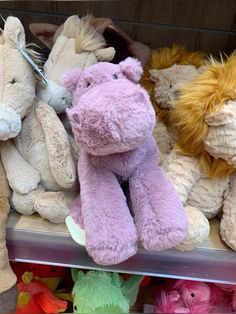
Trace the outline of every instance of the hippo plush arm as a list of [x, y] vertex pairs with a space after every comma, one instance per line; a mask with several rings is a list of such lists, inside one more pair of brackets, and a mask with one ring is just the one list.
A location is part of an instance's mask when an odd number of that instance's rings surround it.
[[72, 154], [70, 143], [68, 136], [65, 130], [63, 125], [59, 119], [54, 109], [43, 102], [39, 101], [36, 106], [36, 113], [37, 117], [41, 124], [45, 137], [48, 153], [49, 161], [53, 176], [56, 182], [63, 188], [71, 188], [75, 184], [76, 178], [76, 169]]
[[22, 194], [26, 194], [35, 189], [38, 185], [41, 179], [39, 172], [27, 163], [22, 157], [12, 142], [9, 140], [3, 143], [0, 148], [2, 160], [10, 186], [14, 191]]
[[136, 229], [131, 215], [127, 206], [126, 199], [119, 183], [114, 173], [106, 168], [100, 167], [94, 167], [91, 163], [89, 155], [81, 148], [79, 160], [79, 172], [81, 191], [82, 212], [86, 237], [86, 247], [88, 252], [92, 257], [96, 263], [103, 265], [110, 264], [117, 264], [127, 259], [136, 253], [137, 247], [137, 238]]
[[172, 184], [159, 165], [159, 158], [155, 142], [151, 137], [148, 141], [151, 148], [145, 159], [133, 173], [129, 180], [129, 186], [130, 194], [134, 216], [140, 242], [141, 242], [145, 249], [150, 250], [157, 250], [157, 251], [173, 247], [179, 244], [187, 236], [187, 226], [188, 224], [184, 209], [180, 199]]

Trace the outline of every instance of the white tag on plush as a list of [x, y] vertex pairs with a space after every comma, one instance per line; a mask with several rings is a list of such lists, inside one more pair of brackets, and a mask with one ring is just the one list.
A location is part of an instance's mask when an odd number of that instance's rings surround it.
[[18, 47], [19, 51], [21, 52], [23, 56], [29, 63], [33, 68], [38, 75], [39, 75], [43, 80], [47, 85], [47, 81], [42, 70], [38, 67], [28, 54], [22, 47]]
[[85, 237], [85, 231], [77, 224], [76, 224], [71, 216], [68, 216], [65, 221], [68, 229], [73, 240], [77, 243], [82, 246], [85, 246], [86, 242]]

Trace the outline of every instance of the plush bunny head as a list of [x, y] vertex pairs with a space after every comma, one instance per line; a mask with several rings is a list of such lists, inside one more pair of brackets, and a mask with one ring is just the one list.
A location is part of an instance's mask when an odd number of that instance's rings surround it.
[[17, 136], [21, 129], [21, 120], [27, 115], [31, 108], [35, 97], [35, 87], [36, 81], [34, 71], [33, 69], [25, 59], [19, 50], [19, 47], [26, 49], [25, 36], [24, 28], [18, 18], [14, 17], [7, 17], [2, 35], [0, 37], [0, 140], [5, 140]]
[[73, 99], [72, 108], [67, 110], [68, 115], [76, 141], [82, 145], [88, 152], [94, 155], [105, 155], [125, 152], [137, 148], [152, 132], [155, 122], [155, 114], [149, 99], [148, 95], [142, 87], [137, 83], [142, 74], [142, 67], [136, 59], [128, 58], [117, 65], [104, 62], [94, 65], [83, 71], [78, 70], [72, 71], [66, 74], [64, 80], [65, 85], [73, 94]]
[[39, 85], [38, 92], [40, 98], [53, 107], [56, 111], [58, 113], [64, 112], [67, 107], [71, 104], [71, 94], [63, 85], [61, 78], [65, 70], [77, 68], [82, 69], [86, 68], [90, 65], [97, 63], [99, 61], [110, 61], [114, 56], [115, 52], [113, 47], [105, 48], [106, 43], [103, 36], [96, 32], [90, 22], [90, 17], [86, 16], [80, 19], [76, 14], [68, 18], [63, 25], [62, 31], [57, 38], [53, 46], [47, 61], [44, 66], [44, 72], [49, 84], [45, 86]]
[[179, 94], [182, 87], [188, 82], [194, 79], [194, 78], [198, 73], [198, 69], [192, 65], [187, 65], [175, 64], [170, 67], [165, 69], [159, 69], [161, 70], [156, 69], [150, 70], [150, 78], [154, 83], [154, 94], [155, 100], [161, 108], [165, 108], [170, 109], [174, 106], [174, 102], [177, 98]]

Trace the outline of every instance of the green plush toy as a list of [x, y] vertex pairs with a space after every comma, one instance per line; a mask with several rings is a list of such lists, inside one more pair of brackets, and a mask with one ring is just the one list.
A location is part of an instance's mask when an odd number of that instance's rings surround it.
[[109, 273], [102, 271], [90, 271], [86, 273], [73, 269], [72, 274], [73, 281], [75, 282], [72, 293], [73, 297], [73, 305], [74, 313], [129, 313], [129, 308], [133, 306], [136, 300], [140, 284], [144, 277], [143, 276], [135, 275], [125, 281], [119, 277], [118, 273]]

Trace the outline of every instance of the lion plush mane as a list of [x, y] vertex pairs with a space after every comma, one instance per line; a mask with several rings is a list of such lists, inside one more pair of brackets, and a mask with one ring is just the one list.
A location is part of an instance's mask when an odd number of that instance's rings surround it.
[[228, 100], [236, 100], [236, 53], [234, 53], [225, 61], [217, 61], [212, 58], [210, 60], [206, 71], [197, 77], [191, 82], [185, 85], [182, 91], [180, 98], [176, 101], [174, 109], [170, 112], [170, 121], [177, 133], [176, 147], [178, 151], [187, 155], [197, 157], [199, 160], [201, 168], [209, 177], [216, 178], [224, 177], [234, 172], [235, 170], [234, 166], [230, 165], [223, 159], [214, 159], [204, 148], [204, 139], [206, 138], [208, 131], [208, 126], [205, 120], [205, 117], [207, 113], [217, 112]]
[[169, 109], [161, 109], [156, 101], [154, 97], [154, 87], [155, 83], [150, 79], [150, 75], [149, 70], [154, 69], [163, 69], [171, 67], [175, 64], [188, 65], [193, 65], [199, 67], [203, 65], [205, 61], [204, 57], [204, 53], [199, 51], [191, 52], [187, 50], [182, 46], [174, 45], [171, 47], [165, 47], [157, 49], [152, 51], [149, 61], [144, 69], [144, 73], [140, 83], [141, 83], [143, 87], [147, 90], [150, 96], [153, 106], [158, 117], [165, 125], [169, 125]]

